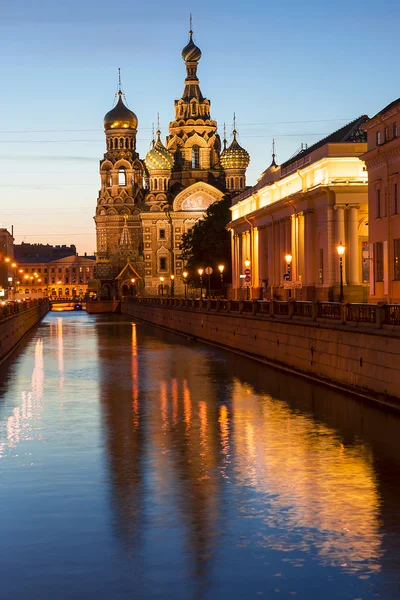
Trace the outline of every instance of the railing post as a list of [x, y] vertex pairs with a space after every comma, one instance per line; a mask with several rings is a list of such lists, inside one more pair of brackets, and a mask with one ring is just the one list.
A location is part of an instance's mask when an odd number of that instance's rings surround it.
[[292, 299], [288, 300], [288, 317], [290, 320], [293, 316], [295, 312], [296, 301], [293, 297]]
[[379, 329], [382, 329], [385, 319], [385, 309], [386, 303], [379, 302], [377, 303], [376, 312], [376, 324]]
[[315, 321], [317, 320], [318, 316], [318, 312], [319, 302], [318, 300], [314, 300], [312, 303], [312, 320]]
[[274, 306], [275, 302], [274, 299], [270, 299], [269, 304], [269, 312], [270, 316], [274, 316]]
[[231, 300], [228, 300], [226, 304], [226, 311], [229, 312], [231, 311]]
[[341, 317], [341, 321], [344, 325], [346, 323], [347, 319], [348, 310], [347, 308], [347, 304], [343, 303], [341, 303], [340, 310]]

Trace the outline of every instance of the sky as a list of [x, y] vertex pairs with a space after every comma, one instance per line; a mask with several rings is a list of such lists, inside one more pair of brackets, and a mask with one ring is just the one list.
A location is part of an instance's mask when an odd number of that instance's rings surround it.
[[120, 68], [128, 107], [138, 115], [137, 149], [142, 159], [150, 148], [152, 124], [159, 114], [163, 138], [174, 115], [173, 102], [182, 95], [186, 67], [179, 54], [188, 41], [189, 13], [193, 14], [194, 40], [203, 54], [197, 70], [203, 95], [211, 100], [211, 117], [217, 121], [222, 138], [224, 121], [230, 134], [235, 111], [240, 144], [250, 152], [251, 161], [247, 174], [247, 184], [254, 184], [271, 161], [272, 141], [275, 137], [277, 162], [290, 158], [304, 142], [309, 145], [364, 113], [371, 116], [400, 95], [398, 31], [400, 24], [400, 3], [393, 0], [287, 0], [234, 2], [226, 0], [203, 0], [199, 3], [122, 0], [116, 3], [103, 0], [18, 0], [3, 0], [1, 8], [0, 39], [2, 92], [0, 98], [0, 227], [14, 228], [15, 242], [75, 244], [80, 254], [95, 252], [95, 227], [93, 219], [100, 184], [99, 163], [105, 151], [103, 116], [113, 107]]

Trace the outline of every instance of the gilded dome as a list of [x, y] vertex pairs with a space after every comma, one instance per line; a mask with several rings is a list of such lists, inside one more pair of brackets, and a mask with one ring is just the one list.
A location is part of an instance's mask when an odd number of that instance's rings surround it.
[[106, 114], [104, 118], [104, 126], [105, 130], [110, 129], [132, 129], [137, 130], [138, 121], [137, 117], [134, 112], [128, 109], [125, 105], [122, 99], [122, 92], [121, 89], [118, 93], [119, 97], [118, 101], [115, 107]]
[[158, 138], [156, 143], [153, 142], [153, 147], [147, 154], [145, 158], [145, 163], [149, 171], [156, 170], [172, 170], [174, 163], [174, 158], [172, 155], [165, 147], [162, 143], [160, 138], [161, 132], [157, 131]]
[[189, 42], [182, 50], [182, 57], [185, 62], [198, 62], [202, 55], [201, 50], [194, 43], [192, 37], [194, 32], [190, 31], [189, 33], [190, 37]]
[[250, 160], [250, 156], [248, 152], [238, 144], [236, 137], [237, 133], [234, 129], [233, 134], [234, 138], [230, 146], [222, 152], [220, 159], [221, 164], [224, 170], [229, 169], [245, 169], [248, 167]]

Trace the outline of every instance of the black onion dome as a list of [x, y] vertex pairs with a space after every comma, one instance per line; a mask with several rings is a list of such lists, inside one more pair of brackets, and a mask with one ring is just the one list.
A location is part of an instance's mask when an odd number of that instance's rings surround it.
[[201, 50], [195, 44], [192, 39], [193, 33], [192, 31], [189, 32], [190, 38], [189, 43], [183, 48], [182, 53], [182, 57], [185, 62], [197, 62], [201, 59], [202, 54]]
[[118, 101], [115, 107], [106, 114], [104, 118], [104, 129], [132, 129], [137, 130], [138, 121], [137, 117], [134, 112], [128, 109], [125, 105], [122, 99], [122, 93], [120, 90], [118, 93], [119, 97]]

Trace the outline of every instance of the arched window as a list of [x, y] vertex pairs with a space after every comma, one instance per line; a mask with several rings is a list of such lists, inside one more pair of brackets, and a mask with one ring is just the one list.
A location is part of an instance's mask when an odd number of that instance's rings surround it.
[[200, 150], [199, 146], [195, 145], [192, 148], [192, 167], [193, 169], [197, 169], [200, 168]]
[[32, 289], [31, 292], [32, 293], [36, 293], [36, 289]]
[[182, 156], [180, 148], [178, 147], [175, 152], [174, 156], [175, 160], [175, 165], [178, 167], [182, 166]]
[[42, 289], [40, 287], [38, 290], [38, 293], [42, 293]]
[[124, 167], [120, 167], [118, 173], [118, 185], [123, 186], [127, 185], [126, 184], [126, 174], [125, 169]]
[[69, 288], [66, 288], [65, 291], [65, 296], [69, 296]]
[[56, 296], [56, 289], [54, 288], [52, 288], [51, 293], [52, 296]]
[[25, 290], [25, 294], [29, 294], [29, 290], [27, 287]]
[[113, 147], [112, 139], [109, 139], [109, 143], [108, 145], [110, 151], [111, 149], [112, 151]]
[[62, 288], [59, 288], [58, 290], [58, 294], [61, 298], [62, 294]]
[[154, 190], [157, 190], [158, 188], [158, 180], [156, 179], [154, 179]]
[[19, 294], [23, 294], [23, 290], [21, 287], [18, 291]]
[[123, 148], [124, 142], [123, 143], [123, 138], [120, 138], [119, 143], [120, 148]]

